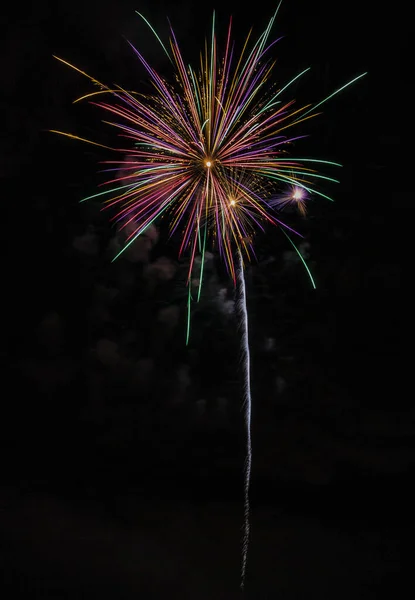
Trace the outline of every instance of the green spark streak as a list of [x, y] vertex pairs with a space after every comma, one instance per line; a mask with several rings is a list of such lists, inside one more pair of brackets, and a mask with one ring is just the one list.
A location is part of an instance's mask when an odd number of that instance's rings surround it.
[[281, 6], [282, 2], [282, 0], [280, 0], [280, 1], [275, 12], [273, 16], [270, 20], [268, 25], [261, 37], [263, 37], [260, 47], [260, 52], [262, 53], [271, 30], [274, 22]]
[[309, 276], [311, 282], [314, 289], [316, 289], [316, 285], [312, 276], [311, 272], [299, 250], [288, 234], [287, 234], [283, 228], [280, 228], [281, 230], [294, 248], [305, 268]]
[[[321, 175], [316, 173], [312, 173], [305, 171], [301, 171], [293, 168], [292, 173], [298, 175], [304, 175], [310, 177], [327, 180], [335, 183], [339, 183], [339, 180], [326, 176]], [[269, 173], [269, 176], [272, 177], [272, 173]]]
[[201, 240], [200, 231], [200, 227], [198, 227], [197, 232], [198, 239], [198, 243], [199, 253], [201, 250]]
[[319, 163], [336, 166], [340, 167], [344, 166], [342, 164], [331, 161], [324, 160], [320, 159], [306, 158], [282, 158], [278, 157], [278, 162], [287, 161], [291, 162], [295, 161], [304, 162], [312, 162]]
[[[278, 175], [271, 172], [263, 171], [259, 171], [259, 173], [263, 174], [271, 179], [274, 179], [284, 181], [289, 181], [294, 184], [301, 186], [307, 189], [305, 185], [301, 182], [299, 182], [294, 178], [287, 175], [279, 174]], [[298, 171], [293, 169], [292, 173], [296, 175], [304, 175], [310, 177], [328, 180], [335, 183], [339, 183], [339, 181], [335, 179], [325, 176], [320, 175], [313, 173]]]
[[253, 47], [244, 65], [239, 74], [237, 81], [239, 82], [244, 74], [255, 52], [261, 55], [265, 46], [267, 40], [269, 36], [271, 29], [276, 17], [282, 3], [282, 0], [280, 0], [279, 4], [273, 16], [270, 20], [265, 30], [261, 35]]
[[258, 114], [260, 114], [266, 110], [268, 108], [273, 105], [275, 99], [284, 91], [295, 81], [305, 73], [310, 70], [310, 67], [307, 68], [297, 75], [271, 98], [269, 102], [261, 109]]
[[199, 302], [201, 294], [204, 267], [205, 257], [206, 240], [207, 236], [207, 227], [205, 224], [204, 233], [204, 237], [202, 251], [201, 265], [199, 279], [199, 285], [197, 298], [197, 302]]
[[202, 111], [201, 106], [199, 100], [199, 95], [193, 71], [190, 65], [188, 66], [193, 85], [194, 97], [195, 97], [199, 115], [200, 118], [202, 118]]
[[[96, 198], [103, 195], [112, 193], [129, 187], [131, 191], [136, 190], [148, 184], [151, 180], [150, 178], [140, 182], [137, 184], [131, 183], [121, 186], [115, 188], [111, 188], [102, 192], [86, 197], [80, 200], [80, 203], [84, 202], [88, 200]], [[160, 167], [154, 167], [142, 170], [141, 173], [151, 173], [158, 170], [166, 170], [164, 166]]]
[[[209, 84], [208, 103], [206, 107], [209, 115], [213, 118], [213, 108], [212, 104], [213, 96], [213, 88], [214, 84], [213, 79], [214, 59], [215, 53], [215, 11], [213, 11], [212, 22], [211, 48], [210, 65]], [[207, 133], [207, 148], [210, 153], [212, 149], [212, 124], [208, 118], [209, 126]], [[207, 57], [206, 59], [206, 67], [207, 65]], [[206, 52], [207, 54], [207, 47]]]
[[186, 346], [188, 345], [190, 334], [190, 327], [191, 307], [191, 279], [189, 279], [188, 288], [188, 292], [187, 313], [187, 318], [186, 339]]
[[139, 230], [134, 236], [120, 251], [112, 260], [111, 262], [114, 262], [137, 238], [140, 235], [146, 231], [149, 226], [170, 206], [174, 199], [173, 199], [160, 211], [158, 211], [157, 215], [141, 228]]
[[89, 196], [84, 198], [79, 201], [81, 203], [91, 199], [93, 199], [103, 195], [118, 191], [119, 190], [127, 188], [136, 188], [140, 186], [136, 185], [130, 183], [116, 188], [112, 188], [108, 190]]
[[169, 59], [172, 64], [174, 65], [174, 64], [166, 48], [158, 35], [147, 19], [140, 13], [137, 11], [135, 11], [144, 21], [148, 26], [151, 30], [162, 47], [165, 53]]
[[293, 122], [293, 124], [297, 122], [298, 120], [303, 118], [306, 115], [312, 112], [317, 108], [327, 101], [352, 84], [363, 77], [368, 73], [366, 72], [356, 77], [355, 78], [336, 90], [324, 99], [304, 113], [297, 120]]

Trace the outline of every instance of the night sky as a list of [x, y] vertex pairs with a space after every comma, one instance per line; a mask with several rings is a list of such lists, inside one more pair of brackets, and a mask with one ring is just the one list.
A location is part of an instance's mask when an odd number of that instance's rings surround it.
[[[178, 239], [168, 239], [162, 222], [116, 262], [110, 262], [121, 236], [97, 201], [79, 203], [103, 181], [99, 162], [108, 158], [104, 150], [49, 133], [54, 128], [107, 144], [114, 138], [97, 108], [71, 102], [92, 89], [87, 80], [52, 58], [57, 54], [103, 82], [146, 92], [149, 81], [125, 40], [130, 40], [162, 75], [169, 77], [169, 63], [152, 34], [134, 11], [142, 12], [166, 41], [169, 17], [186, 60], [196, 65], [216, 9], [219, 40], [232, 14], [234, 38], [241, 44], [252, 25], [255, 34], [262, 32], [277, 4], [261, 0], [245, 7], [242, 2], [227, 0], [216, 6], [184, 0], [50, 3], [42, 0], [27, 12], [16, 2], [2, 18], [1, 159], [4, 246], [2, 363], [4, 367], [0, 433], [4, 445], [0, 491], [0, 590], [5, 598], [80, 600], [84, 598], [216, 600], [239, 598], [240, 545], [243, 519], [244, 430], [239, 335], [233, 311], [234, 290], [215, 255], [207, 261], [204, 293], [193, 313], [190, 343], [185, 345], [187, 257], [178, 260]], [[305, 126], [309, 137], [298, 145], [297, 153], [340, 162], [339, 184], [324, 187], [335, 203], [313, 198], [306, 219], [295, 219], [304, 239], [302, 247], [318, 286], [313, 290], [304, 270], [276, 229], [257, 237], [257, 258], [246, 271], [252, 366], [253, 425], [252, 530], [245, 598], [346, 600], [412, 597], [415, 593], [407, 547], [414, 537], [412, 485], [415, 474], [415, 416], [410, 383], [409, 302], [406, 297], [412, 270], [403, 268], [410, 251], [408, 169], [403, 166], [407, 102], [402, 70], [407, 44], [405, 17], [398, 2], [382, 10], [378, 3], [285, 0], [273, 31], [284, 38], [275, 48], [275, 75], [282, 84], [309, 65], [312, 70], [286, 94], [302, 103], [316, 102], [365, 70], [368, 75], [324, 106], [323, 114]]]

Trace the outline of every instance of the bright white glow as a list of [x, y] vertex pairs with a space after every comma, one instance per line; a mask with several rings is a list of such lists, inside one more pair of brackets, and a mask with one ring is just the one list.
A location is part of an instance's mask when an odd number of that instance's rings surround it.
[[236, 201], [233, 199], [231, 199], [230, 202], [231, 206], [235, 206], [236, 205]]
[[304, 197], [304, 191], [302, 188], [298, 187], [297, 186], [294, 190], [292, 198], [295, 200], [299, 201], [303, 199]]
[[212, 162], [211, 160], [207, 160], [205, 163], [205, 166], [209, 168], [211, 167], [213, 163]]

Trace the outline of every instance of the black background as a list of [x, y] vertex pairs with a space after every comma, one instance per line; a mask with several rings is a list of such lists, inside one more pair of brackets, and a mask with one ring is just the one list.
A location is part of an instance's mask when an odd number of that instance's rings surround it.
[[[169, 75], [169, 65], [152, 34], [134, 11], [142, 12], [166, 41], [169, 16], [184, 55], [195, 65], [216, 8], [218, 36], [225, 35], [228, 16], [234, 15], [234, 35], [241, 44], [251, 25], [259, 35], [276, 6], [266, 1], [247, 6], [228, 0], [217, 7], [196, 3], [77, 2], [57, 5], [41, 2], [26, 12], [16, 4], [3, 19], [1, 160], [5, 253], [3, 280], [3, 381], [1, 433], [4, 444], [1, 491], [1, 556], [5, 597], [50, 598], [238, 598], [241, 526], [243, 517], [244, 430], [237, 325], [217, 300], [221, 288], [232, 301], [232, 288], [214, 259], [207, 271], [205, 297], [194, 313], [190, 345], [185, 347], [186, 260], [178, 261], [175, 241], [167, 242], [161, 226], [157, 243], [137, 261], [122, 259], [112, 265], [109, 246], [117, 233], [95, 202], [80, 204], [78, 200], [95, 192], [105, 151], [49, 133], [53, 128], [107, 143], [111, 135], [94, 108], [71, 102], [91, 89], [87, 80], [52, 58], [58, 55], [105, 82], [146, 90], [146, 77], [124, 38], [130, 39], [162, 74]], [[276, 47], [276, 74], [282, 83], [309, 65], [313, 69], [291, 92], [300, 102], [315, 102], [365, 70], [368, 75], [325, 105], [322, 115], [307, 125], [308, 138], [298, 152], [341, 162], [340, 185], [326, 189], [336, 202], [312, 201], [307, 221], [298, 220], [318, 287], [313, 292], [300, 265], [289, 263], [286, 244], [274, 231], [258, 239], [258, 261], [247, 269], [247, 283], [252, 361], [253, 429], [252, 534], [245, 596], [255, 598], [363, 598], [397, 597], [410, 585], [408, 545], [413, 536], [414, 412], [410, 385], [409, 302], [410, 270], [403, 272], [404, 257], [410, 253], [405, 224], [410, 220], [408, 170], [404, 165], [408, 105], [402, 71], [407, 42], [404, 11], [396, 4], [383, 10], [376, 2], [285, 1], [273, 31], [285, 37]]]

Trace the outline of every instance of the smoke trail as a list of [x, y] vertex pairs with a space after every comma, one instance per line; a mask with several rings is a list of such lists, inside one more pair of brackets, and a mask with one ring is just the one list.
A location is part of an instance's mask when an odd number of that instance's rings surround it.
[[251, 399], [250, 376], [250, 357], [248, 331], [248, 318], [246, 302], [246, 292], [244, 274], [244, 269], [242, 253], [238, 250], [239, 263], [237, 273], [238, 288], [237, 311], [242, 330], [242, 358], [244, 382], [243, 406], [245, 413], [246, 435], [246, 457], [244, 487], [244, 527], [242, 547], [241, 588], [243, 591], [245, 584], [250, 527], [250, 513], [249, 492], [251, 473], [252, 458], [251, 435]]

